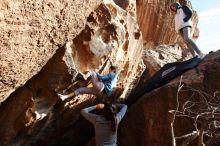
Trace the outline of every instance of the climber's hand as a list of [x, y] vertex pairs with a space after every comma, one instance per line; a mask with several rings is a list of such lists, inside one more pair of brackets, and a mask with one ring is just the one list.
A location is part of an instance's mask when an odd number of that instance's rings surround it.
[[104, 104], [97, 104], [96, 107], [96, 109], [103, 109], [104, 108]]

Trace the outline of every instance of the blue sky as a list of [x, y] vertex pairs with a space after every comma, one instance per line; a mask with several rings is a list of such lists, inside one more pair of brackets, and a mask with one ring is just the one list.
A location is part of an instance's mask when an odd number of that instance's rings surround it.
[[198, 13], [199, 17], [199, 25], [200, 35], [197, 41], [196, 42], [199, 47], [202, 51], [202, 52], [207, 53], [211, 51], [215, 51], [220, 49], [220, 25], [220, 0], [191, 0], [193, 7]]

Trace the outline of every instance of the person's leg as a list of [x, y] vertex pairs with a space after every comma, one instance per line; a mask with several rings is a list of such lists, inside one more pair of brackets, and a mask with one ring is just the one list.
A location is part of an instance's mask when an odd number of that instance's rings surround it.
[[104, 89], [104, 85], [102, 81], [99, 81], [98, 77], [97, 76], [96, 72], [92, 71], [89, 72], [91, 77], [91, 82], [93, 86], [93, 88], [97, 93], [97, 94], [103, 91]]
[[83, 87], [76, 89], [74, 92], [66, 95], [59, 94], [57, 95], [61, 98], [60, 99], [64, 101], [66, 99], [71, 97], [76, 96], [83, 94], [95, 94], [95, 92], [93, 88], [91, 87], [89, 88]]
[[97, 95], [101, 93], [104, 89], [104, 84], [100, 81], [99, 81], [95, 72], [94, 71], [90, 71], [84, 76], [88, 77], [91, 76], [91, 80], [93, 87], [89, 88], [83, 87], [76, 89], [74, 92], [67, 95], [58, 94], [59, 97], [63, 100], [64, 100], [71, 97], [80, 95], [81, 94], [92, 94]]
[[183, 38], [185, 41], [189, 49], [194, 50], [198, 55], [202, 55], [202, 53], [194, 42], [191, 38], [191, 31], [190, 33], [191, 29], [190, 27], [186, 27], [182, 29], [183, 37]]
[[[189, 50], [190, 50], [190, 51], [192, 54], [194, 57], [196, 55], [194, 50], [191, 51], [191, 50], [192, 49], [187, 49], [188, 47], [187, 45], [187, 48], [183, 48], [182, 51], [182, 58], [177, 61], [182, 61], [180, 62], [185, 61], [183, 60], [187, 57]], [[179, 31], [179, 34], [184, 41], [184, 37], [182, 29]]]
[[92, 87], [86, 88], [88, 87], [83, 87], [76, 89], [74, 92], [74, 94], [77, 96], [83, 94], [94, 94], [94, 89]]
[[57, 94], [62, 101], [63, 101], [68, 98], [75, 96], [75, 95], [74, 91], [73, 93], [67, 94], [68, 95]]

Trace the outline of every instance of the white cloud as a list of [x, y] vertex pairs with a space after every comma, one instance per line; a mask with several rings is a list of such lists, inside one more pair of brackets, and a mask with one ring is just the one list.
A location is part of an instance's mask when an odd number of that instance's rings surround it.
[[200, 36], [198, 40], [197, 39], [197, 43], [199, 47], [204, 53], [208, 53], [209, 51], [214, 50], [214, 51], [220, 49], [220, 12], [220, 5], [217, 5], [212, 8], [201, 12], [198, 12], [199, 16], [199, 22]]

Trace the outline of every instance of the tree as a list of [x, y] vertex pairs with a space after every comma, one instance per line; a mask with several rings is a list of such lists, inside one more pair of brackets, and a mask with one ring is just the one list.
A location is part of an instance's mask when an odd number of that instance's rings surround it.
[[[193, 140], [198, 140], [198, 146], [205, 146], [205, 145], [209, 146], [215, 144], [219, 144], [220, 142], [220, 102], [219, 91], [214, 92], [213, 95], [211, 95], [203, 91], [187, 86], [182, 83], [182, 76], [181, 78], [178, 87], [176, 99], [177, 104], [175, 110], [171, 110], [169, 111], [172, 115], [172, 120], [170, 124], [171, 127], [172, 143], [173, 146], [176, 146], [178, 140], [182, 140], [180, 146], [186, 146], [190, 144], [190, 142], [195, 141]], [[193, 125], [195, 129], [190, 133], [180, 136], [176, 136], [174, 126], [176, 117], [177, 118], [179, 118], [193, 121], [192, 125]], [[182, 91], [191, 92], [192, 94], [191, 96], [187, 98], [187, 100], [182, 103], [180, 103], [179, 96], [180, 92], [184, 92]]]

